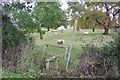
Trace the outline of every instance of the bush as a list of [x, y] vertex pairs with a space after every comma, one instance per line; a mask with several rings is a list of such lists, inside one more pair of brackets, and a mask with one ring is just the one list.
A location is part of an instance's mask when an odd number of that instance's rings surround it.
[[76, 67], [76, 76], [78, 77], [82, 76], [86, 77], [84, 76], [91, 77], [105, 77], [109, 78], [107, 77], [118, 78], [119, 76], [119, 74], [118, 61], [120, 57], [119, 58], [120, 46], [120, 37], [118, 36], [115, 40], [114, 42], [110, 42], [107, 44], [105, 44], [101, 47], [96, 46], [92, 44], [87, 44], [87, 45], [83, 47], [83, 52], [80, 56], [79, 62]]
[[3, 62], [2, 67], [4, 67], [5, 65], [5, 67], [10, 65], [15, 66], [17, 61], [20, 59], [21, 55], [21, 52], [20, 54], [22, 46], [19, 44], [26, 42], [26, 38], [24, 33], [19, 30], [18, 30], [16, 26], [15, 27], [11, 21], [10, 17], [8, 15], [4, 14], [2, 16], [2, 26], [3, 24], [2, 33], [2, 58]]

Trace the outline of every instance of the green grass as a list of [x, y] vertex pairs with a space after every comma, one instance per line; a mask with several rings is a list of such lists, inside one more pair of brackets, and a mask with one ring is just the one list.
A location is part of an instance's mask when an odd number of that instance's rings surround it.
[[[89, 32], [89, 35], [84, 35], [83, 32], [84, 30], [80, 30], [80, 31], [75, 33], [75, 37], [73, 42], [73, 46], [71, 56], [69, 67], [69, 68], [73, 69], [76, 65], [81, 53], [82, 53], [83, 49], [82, 51], [82, 45], [89, 44], [93, 43], [94, 44], [98, 46], [102, 46], [104, 44], [108, 42], [113, 41], [112, 35], [113, 36], [117, 36], [117, 33], [112, 33], [114, 32], [110, 31], [110, 35], [106, 35], [102, 36], [103, 30], [97, 30], [94, 32], [91, 31], [93, 30], [88, 30], [90, 29], [86, 30], [87, 31]], [[72, 34], [72, 30], [67, 30], [62, 33], [60, 32], [62, 31], [51, 30], [51, 32], [45, 32], [47, 33], [43, 35], [44, 38], [40, 40], [39, 38], [39, 34], [35, 33], [34, 35], [33, 33], [34, 45], [34, 53], [32, 57], [33, 57], [37, 64], [37, 65], [41, 65], [42, 62], [40, 61], [44, 59], [44, 44], [54, 45], [57, 46], [57, 41], [58, 39], [62, 39], [66, 41], [65, 42], [64, 46], [65, 46], [69, 47]], [[5, 71], [3, 72], [2, 73], [2, 77], [7, 78], [16, 78], [31, 77], [31, 73], [26, 73], [25, 75], [21, 74], [13, 73], [9, 73]], [[65, 53], [65, 49], [57, 48], [53, 47], [49, 47], [48, 50], [49, 51], [59, 54], [63, 54]], [[59, 63], [59, 67], [60, 69], [64, 69], [65, 68], [64, 63], [64, 58], [60, 58]], [[41, 71], [40, 70], [36, 68], [32, 70], [39, 71], [37, 70]], [[41, 72], [37, 72], [39, 73], [35, 73], [37, 74], [41, 74]], [[57, 31], [58, 35], [55, 34]], [[102, 42], [102, 38], [103, 36], [103, 40]], [[46, 73], [45, 70], [44, 73]], [[49, 57], [48, 55], [47, 57]]]
[[[81, 45], [89, 44], [92, 43], [99, 46], [103, 46], [101, 45], [104, 44], [107, 42], [113, 41], [113, 39], [111, 35], [106, 35], [104, 36], [100, 35], [103, 33], [103, 30], [97, 30], [94, 32], [91, 31], [93, 30], [88, 30], [90, 29], [86, 30], [87, 31], [89, 32], [89, 35], [84, 35], [83, 32], [84, 30], [80, 30], [80, 31], [75, 33], [75, 38], [73, 42], [73, 47], [71, 55], [70, 67], [72, 67], [70, 68], [74, 67], [77, 62], [77, 60], [82, 52], [82, 48], [81, 48], [82, 46]], [[44, 35], [43, 35], [44, 37], [45, 38], [40, 40], [39, 38], [39, 34], [34, 34], [35, 44], [35, 46], [39, 46], [38, 49], [39, 49], [37, 52], [39, 51], [40, 52], [39, 50], [42, 50], [44, 49], [44, 44], [55, 45], [57, 45], [57, 43], [56, 43], [58, 39], [62, 39], [66, 41], [65, 42], [64, 46], [67, 46], [67, 48], [70, 44], [70, 42], [72, 34], [72, 30], [67, 30], [62, 33], [60, 31], [54, 31], [56, 30], [49, 32], [48, 32]], [[49, 51], [51, 51], [57, 53], [64, 54], [65, 50], [59, 48], [49, 47]], [[38, 54], [40, 55], [44, 55], [43, 51], [42, 53]], [[64, 62], [62, 61], [59, 62], [62, 64], [64, 64]], [[59, 35], [54, 34], [57, 32], [58, 34]], [[113, 34], [111, 31], [110, 34]], [[102, 42], [102, 37], [103, 37], [103, 41]], [[62, 58], [61, 60], [63, 60]]]
[[21, 74], [13, 73], [5, 71], [1, 71], [0, 74], [0, 78], [21, 78], [23, 76]]

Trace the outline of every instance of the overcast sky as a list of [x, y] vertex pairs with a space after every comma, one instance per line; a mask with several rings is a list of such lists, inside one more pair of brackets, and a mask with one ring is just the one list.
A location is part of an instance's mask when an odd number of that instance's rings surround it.
[[[63, 3], [62, 4], [61, 8], [64, 10], [68, 8], [67, 2], [65, 2], [69, 0], [61, 0], [59, 1]], [[1, 0], [5, 2], [7, 2], [15, 1], [19, 1], [18, 0]], [[28, 0], [19, 0], [20, 2], [23, 2]]]
[[63, 10], [68, 8], [68, 5], [66, 1], [65, 0], [61, 0], [61, 1], [63, 4], [61, 8], [63, 9]]

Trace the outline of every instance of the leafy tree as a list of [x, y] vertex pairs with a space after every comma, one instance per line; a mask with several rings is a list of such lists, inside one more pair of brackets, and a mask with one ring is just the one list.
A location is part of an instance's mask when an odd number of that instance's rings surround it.
[[[79, 28], [86, 28], [84, 29], [90, 28], [88, 29], [96, 27], [95, 26], [95, 21], [93, 20], [92, 19], [90, 16], [87, 15], [91, 14], [92, 11], [90, 9], [86, 9], [87, 4], [84, 4], [76, 2], [68, 2], [69, 5], [68, 12], [72, 13], [70, 14], [71, 16], [71, 26], [75, 25], [74, 24], [74, 22], [77, 18], [78, 23], [77, 24], [77, 31], [79, 31]], [[77, 17], [76, 18], [76, 16], [77, 16]], [[91, 25], [91, 23], [92, 23], [92, 24]]]
[[3, 25], [2, 23], [3, 27], [2, 31], [3, 39], [2, 37], [3, 41], [3, 45], [7, 45], [5, 46], [12, 45], [18, 45], [23, 42], [25, 42], [22, 40], [26, 40], [25, 37], [24, 33], [20, 31], [15, 27], [17, 26], [15, 26], [11, 23], [10, 19], [7, 15], [3, 14], [2, 17], [2, 21]]
[[[2, 27], [3, 25], [2, 32], [2, 52], [3, 50], [2, 54], [5, 54], [1, 57], [6, 57], [7, 55], [8, 59], [6, 60], [9, 60], [10, 56], [10, 55], [14, 56], [15, 55], [21, 51], [21, 49], [20, 47], [18, 51], [17, 47], [20, 46], [22, 46], [20, 45], [24, 43], [25, 44], [26, 44], [28, 40], [27, 35], [29, 38], [29, 34], [35, 32], [36, 28], [37, 29], [36, 25], [37, 26], [34, 22], [32, 17], [31, 16], [28, 12], [29, 11], [25, 5], [25, 3], [14, 2], [10, 3], [6, 2], [7, 3], [2, 3], [2, 8], [3, 6], [2, 13]], [[13, 54], [11, 54], [10, 54], [11, 49], [14, 49], [12, 48], [17, 49], [11, 53]], [[20, 58], [20, 56], [17, 57]], [[6, 52], [7, 51], [9, 52]]]
[[35, 20], [35, 24], [36, 22], [37, 26], [38, 24], [40, 29], [38, 31], [40, 34], [40, 39], [44, 38], [42, 36], [41, 27], [44, 27], [48, 29], [49, 32], [50, 28], [56, 28], [62, 25], [66, 25], [65, 26], [67, 25], [67, 20], [65, 12], [61, 9], [60, 8], [60, 4], [55, 2], [50, 3], [48, 2], [40, 2], [35, 4], [35, 9], [34, 7], [32, 15]]
[[4, 44], [7, 48], [8, 45], [14, 45], [18, 44], [16, 45], [20, 44], [22, 38], [23, 39], [25, 40], [25, 36], [24, 33], [17, 29], [17, 28], [16, 24], [15, 26], [10, 15], [11, 13], [12, 7], [10, 6], [13, 6], [9, 3], [5, 3], [3, 4], [2, 19], [2, 25], [3, 27], [2, 31], [2, 35], [3, 39], [2, 37], [3, 41], [3, 46]]
[[78, 32], [81, 25], [81, 20], [80, 20], [82, 15], [83, 15], [84, 10], [85, 12], [85, 8], [81, 5], [83, 4], [79, 4], [78, 2], [68, 2], [69, 8], [68, 7], [67, 11], [71, 18], [70, 25], [73, 26], [76, 19], [77, 21], [77, 28], [76, 28]]
[[[45, 3], [45, 2], [40, 3], [42, 2], [38, 3], [36, 3], [36, 8], [35, 6], [33, 15], [37, 21], [35, 22], [39, 23], [40, 26], [43, 27], [47, 28], [49, 32], [50, 28], [56, 28], [61, 25], [65, 25], [65, 27], [67, 23], [67, 19], [64, 11], [60, 8], [60, 4], [55, 2], [50, 3], [48, 2]], [[64, 19], [64, 23], [63, 21]]]
[[[104, 33], [102, 34], [108, 34], [109, 28], [114, 27], [115, 27], [116, 23], [117, 19], [116, 21], [116, 16], [119, 16], [118, 12], [119, 14], [120, 11], [119, 6], [120, 8], [119, 3], [120, 2], [113, 3], [107, 2], [103, 2], [105, 3], [87, 3], [88, 7], [93, 8], [92, 15], [88, 16], [90, 17], [96, 21], [96, 23], [102, 26], [103, 26], [104, 30]], [[103, 11], [104, 8], [104, 13]], [[111, 16], [112, 14], [112, 18]], [[98, 7], [100, 8], [97, 8]], [[101, 13], [98, 13], [99, 12]]]
[[[96, 2], [98, 3], [92, 2], [79, 3], [77, 2], [68, 2], [68, 3], [70, 7], [69, 6], [68, 10], [71, 11], [71, 16], [72, 18], [71, 23], [72, 26], [75, 18], [74, 19], [73, 15], [75, 16], [77, 12], [79, 16], [79, 21], [81, 21], [77, 24], [83, 26], [87, 28], [92, 28], [94, 29], [96, 24], [100, 24], [98, 25], [103, 26], [104, 30], [104, 33], [102, 34], [108, 34], [109, 28], [114, 27], [115, 27], [117, 21], [116, 17], [119, 16], [120, 9], [118, 8], [120, 7], [119, 4], [120, 6], [119, 2], [112, 2], [114, 3], [106, 2]], [[103, 11], [104, 8], [104, 13]], [[111, 16], [112, 14], [112, 18]], [[78, 27], [77, 29], [79, 29]]]
[[[32, 7], [30, 6], [26, 6], [25, 5], [26, 3], [24, 3], [20, 4], [25, 6], [19, 9], [19, 8], [14, 6], [18, 5], [19, 7], [20, 3], [12, 3], [12, 8], [14, 12], [12, 15], [13, 15], [12, 21], [13, 19], [14, 24], [18, 25], [18, 29], [26, 34], [28, 34], [36, 32], [37, 29], [39, 29], [38, 25], [35, 23], [33, 18], [31, 14], [32, 14], [32, 10], [30, 8]], [[29, 3], [28, 2], [27, 5], [31, 4]]]

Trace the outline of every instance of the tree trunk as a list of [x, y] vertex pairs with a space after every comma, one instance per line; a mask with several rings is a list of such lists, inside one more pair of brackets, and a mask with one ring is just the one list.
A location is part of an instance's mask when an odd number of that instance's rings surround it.
[[76, 31], [79, 31], [79, 27], [77, 27]]
[[95, 32], [95, 28], [93, 28], [92, 31]]
[[40, 39], [43, 39], [42, 32], [40, 30]]
[[47, 28], [49, 32], [50, 30], [49, 26], [48, 28]]
[[108, 35], [109, 28], [104, 28], [104, 31], [103, 35]]
[[103, 35], [108, 35], [108, 33], [110, 25], [110, 18], [109, 9], [107, 3], [105, 3], [106, 12], [105, 23], [104, 27], [104, 31]]

